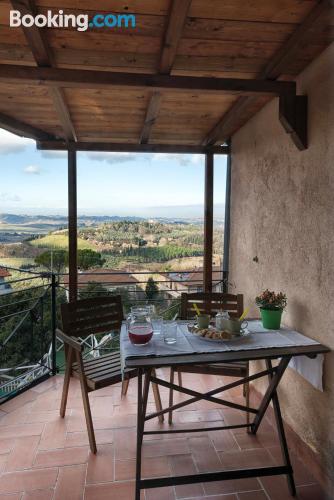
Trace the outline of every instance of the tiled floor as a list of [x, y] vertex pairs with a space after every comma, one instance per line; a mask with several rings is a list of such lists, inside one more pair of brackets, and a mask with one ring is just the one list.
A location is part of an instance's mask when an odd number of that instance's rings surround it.
[[[82, 407], [80, 388], [76, 380], [71, 383], [67, 414], [64, 420], [59, 417], [59, 409], [62, 384], [62, 376], [57, 376], [35, 387], [1, 406], [0, 413], [0, 500], [102, 500], [106, 499], [123, 500], [132, 500], [134, 496], [135, 455], [136, 447], [136, 380], [131, 381], [127, 396], [121, 402], [119, 385], [94, 392], [90, 396], [99, 452], [94, 456], [89, 451], [86, 427]], [[173, 474], [190, 474], [197, 471], [207, 471], [240, 467], [265, 466], [280, 462], [280, 452], [276, 435], [268, 421], [264, 420], [257, 437], [247, 434], [244, 429], [210, 432], [209, 428], [224, 421], [228, 424], [243, 421], [245, 415], [233, 409], [227, 409], [202, 401], [174, 413], [174, 427], [181, 428], [189, 423], [193, 426], [207, 427], [208, 431], [194, 434], [158, 435], [146, 437], [143, 449], [143, 476], [148, 477]], [[284, 477], [267, 477], [164, 488], [146, 491], [142, 498], [148, 500], [203, 499], [220, 500], [282, 500], [290, 498]], [[292, 455], [299, 500], [324, 500], [325, 496], [309, 472], [297, 458]], [[215, 377], [186, 374], [184, 378], [184, 385], [196, 389], [212, 388], [221, 383]], [[243, 402], [240, 391], [235, 389], [228, 394], [234, 401]], [[158, 428], [159, 424], [155, 420], [146, 424], [151, 428]], [[163, 402], [167, 404], [167, 389], [162, 389]], [[175, 401], [181, 400], [184, 396], [175, 394]], [[154, 408], [151, 393], [149, 407]], [[167, 373], [160, 372], [160, 376], [167, 377]]]

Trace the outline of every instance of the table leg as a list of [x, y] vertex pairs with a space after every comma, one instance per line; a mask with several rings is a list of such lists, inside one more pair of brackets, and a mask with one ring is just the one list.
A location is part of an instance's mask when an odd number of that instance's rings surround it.
[[[292, 472], [287, 475], [287, 480], [290, 493], [292, 496], [296, 496], [296, 490], [289, 454], [283, 423], [278, 396], [276, 390], [274, 390], [272, 398], [273, 406], [275, 417], [279, 438], [281, 450], [285, 466], [291, 467]], [[266, 360], [266, 364], [268, 369], [272, 368], [271, 360]], [[273, 375], [269, 374], [268, 376], [270, 381], [272, 379]]]
[[137, 408], [137, 439], [136, 462], [136, 477], [135, 496], [135, 500], [140, 500], [140, 493], [141, 471], [141, 464], [142, 446], [146, 412], [149, 389], [150, 381], [151, 370], [146, 371], [145, 373], [144, 392], [142, 382], [143, 370], [138, 368], [138, 385]]

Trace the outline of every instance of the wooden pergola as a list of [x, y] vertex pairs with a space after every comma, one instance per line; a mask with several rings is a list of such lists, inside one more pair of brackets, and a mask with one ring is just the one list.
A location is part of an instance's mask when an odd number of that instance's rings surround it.
[[[277, 118], [300, 150], [307, 148], [307, 96], [297, 94], [295, 77], [334, 40], [333, 0], [260, 0], [131, 0], [127, 3], [119, 0], [5, 0], [0, 3], [0, 127], [19, 135], [35, 139], [40, 150], [68, 150], [70, 295], [73, 300], [77, 293], [77, 264], [76, 151], [87, 151], [192, 153], [205, 154], [205, 233], [204, 284], [206, 291], [212, 288], [213, 163], [215, 154], [230, 154], [229, 142], [234, 133], [271, 99], [279, 98], [279, 112]], [[44, 14], [49, 10], [71, 14], [135, 13], [136, 28], [90, 28], [85, 32], [70, 28], [9, 28], [9, 12], [13, 8], [23, 14]], [[231, 157], [228, 163], [228, 180], [230, 176]]]

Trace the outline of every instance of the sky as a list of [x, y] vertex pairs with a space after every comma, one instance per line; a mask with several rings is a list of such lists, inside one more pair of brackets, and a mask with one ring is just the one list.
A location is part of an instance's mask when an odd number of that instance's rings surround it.
[[[78, 192], [78, 214], [83, 215], [105, 215], [172, 216], [200, 213], [200, 207], [203, 203], [204, 189], [204, 155], [104, 153], [89, 153], [79, 152], [77, 158]], [[0, 213], [33, 214], [67, 214], [67, 159], [66, 152], [47, 151], [38, 151], [33, 140], [22, 138], [0, 129]], [[217, 216], [221, 214], [225, 196], [226, 156], [215, 156], [215, 201]]]

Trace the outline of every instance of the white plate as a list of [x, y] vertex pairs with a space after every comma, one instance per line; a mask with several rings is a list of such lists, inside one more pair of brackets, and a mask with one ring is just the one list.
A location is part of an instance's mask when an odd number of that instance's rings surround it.
[[230, 339], [211, 339], [208, 337], [203, 337], [200, 335], [195, 335], [202, 340], [206, 340], [208, 342], [234, 342], [235, 340], [239, 340], [245, 337], [249, 337], [248, 336], [250, 332], [249, 332], [246, 327], [243, 331], [242, 329], [240, 333], [241, 334], [235, 335]]

